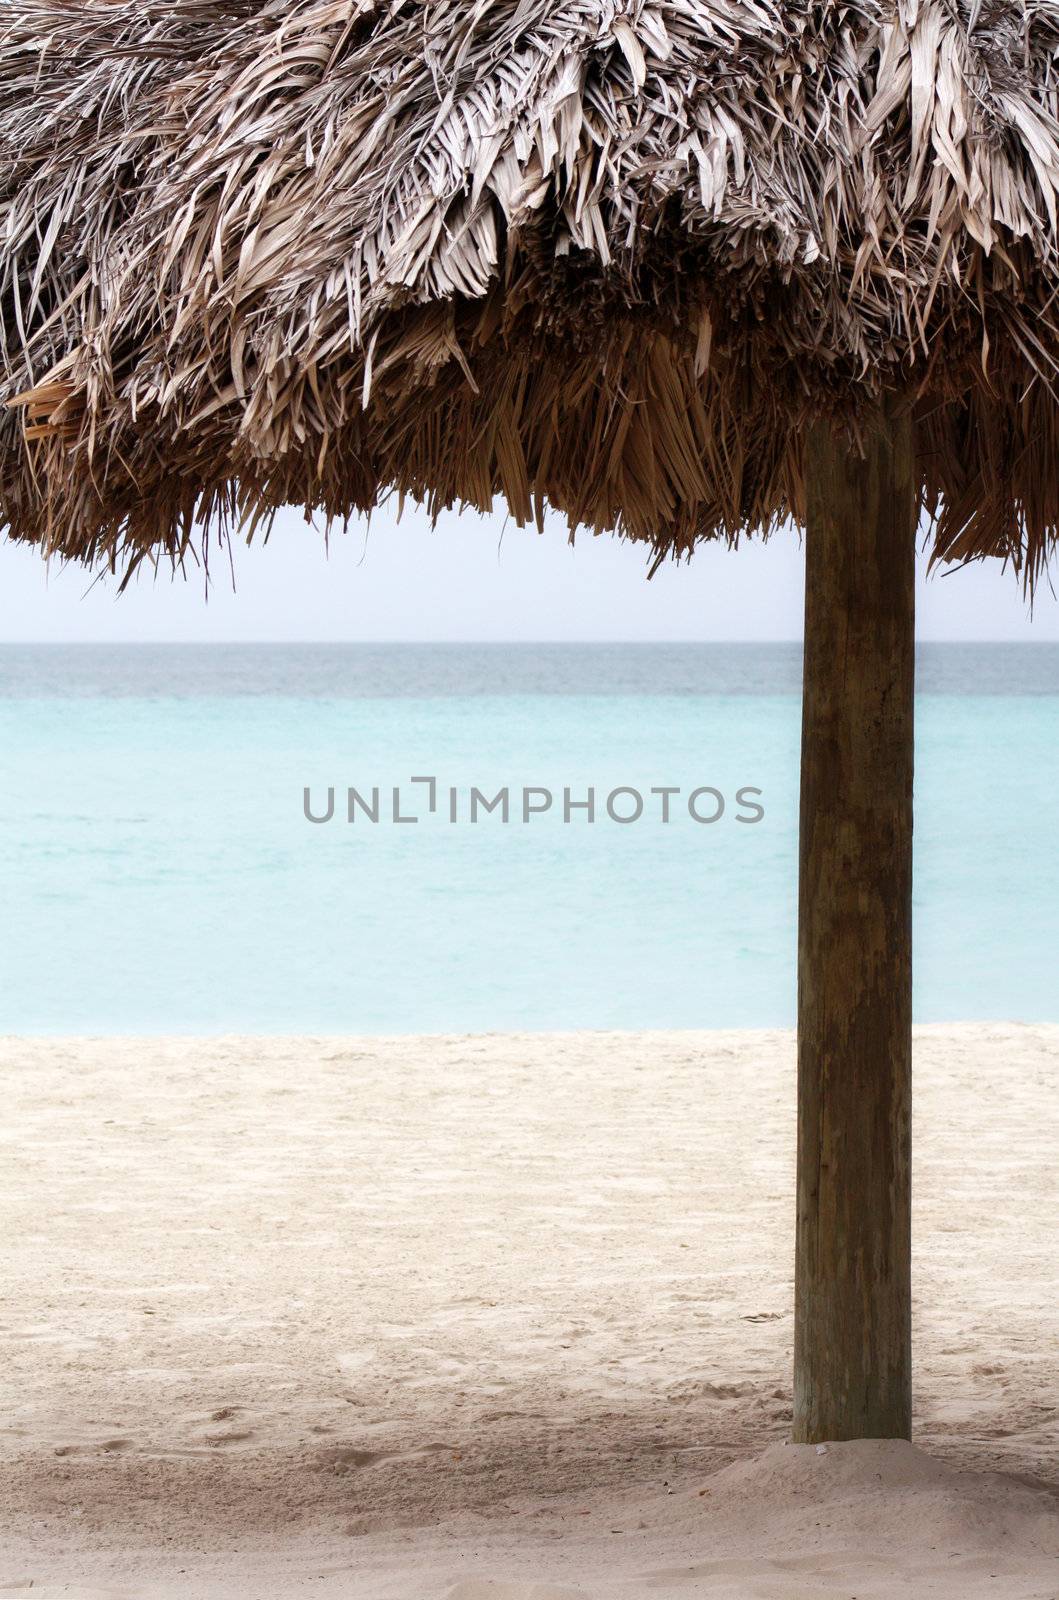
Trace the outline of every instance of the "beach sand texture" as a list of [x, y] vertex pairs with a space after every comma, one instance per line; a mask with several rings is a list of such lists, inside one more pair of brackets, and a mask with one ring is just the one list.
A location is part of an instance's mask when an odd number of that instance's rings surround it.
[[944, 1596], [1059, 1597], [1059, 1028], [981, 1024], [917, 1029], [915, 1155], [916, 1442], [790, 1447], [795, 1043], [790, 1032], [604, 1034], [389, 1039], [4, 1040], [0, 1196], [6, 1289], [0, 1316], [0, 1596], [352, 1597], [362, 1600], [562, 1600]]

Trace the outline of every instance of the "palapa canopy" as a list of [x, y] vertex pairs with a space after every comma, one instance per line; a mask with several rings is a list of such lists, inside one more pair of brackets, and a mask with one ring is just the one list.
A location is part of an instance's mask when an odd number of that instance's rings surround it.
[[1059, 522], [1059, 251], [1059, 3], [1055, 0], [826, 0], [5, 0], [0, 16], [0, 401], [15, 402], [0, 422], [0, 524], [46, 551], [125, 566], [149, 552], [180, 556], [204, 517], [253, 524], [288, 502], [341, 519], [395, 488], [440, 507], [504, 499], [520, 522], [557, 507], [571, 522], [647, 540], [660, 554], [806, 517], [805, 424], [832, 416], [856, 435], [881, 393], [895, 390], [915, 405], [915, 484], [944, 560], [999, 554], [1033, 582]]
[[1055, 540], [1059, 509], [1059, 239], [1059, 0], [476, 0], [6, 0], [0, 32], [0, 289], [4, 417], [0, 454], [0, 522], [45, 550], [132, 570], [144, 555], [180, 558], [211, 520], [253, 526], [288, 502], [341, 519], [395, 488], [439, 507], [504, 499], [521, 522], [558, 507], [574, 527], [615, 528], [665, 555], [795, 518], [807, 528], [800, 856], [798, 1130], [793, 1436], [798, 1440], [910, 1434], [910, 1215], [911, 943], [914, 608], [917, 517], [929, 510], [939, 558], [1005, 557], [1032, 587]]

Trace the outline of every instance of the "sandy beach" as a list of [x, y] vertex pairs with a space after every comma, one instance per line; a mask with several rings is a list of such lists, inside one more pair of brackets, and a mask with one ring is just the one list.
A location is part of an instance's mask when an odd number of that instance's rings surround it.
[[789, 1032], [521, 1035], [408, 1039], [4, 1040], [0, 1224], [5, 1242], [0, 1477], [0, 1596], [309, 1596], [388, 1600], [603, 1600], [640, 1597], [977, 1596], [1055, 1600], [1059, 1579], [1059, 1027], [978, 1024], [917, 1029], [915, 1061], [915, 1442], [795, 1448], [784, 1443], [790, 1421], [795, 1047]]

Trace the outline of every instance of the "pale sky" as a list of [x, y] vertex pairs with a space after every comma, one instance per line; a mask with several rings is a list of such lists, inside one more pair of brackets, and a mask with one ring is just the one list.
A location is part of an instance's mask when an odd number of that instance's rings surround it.
[[[208, 603], [200, 571], [185, 580], [146, 573], [119, 599], [114, 579], [93, 580], [82, 568], [46, 568], [34, 550], [0, 543], [0, 638], [9, 641], [318, 641], [785, 640], [801, 637], [803, 557], [796, 532], [779, 533], [767, 546], [754, 540], [732, 553], [722, 546], [703, 545], [688, 564], [666, 566], [648, 583], [644, 548], [586, 534], [570, 549], [564, 523], [553, 518], [542, 535], [507, 524], [503, 515], [447, 514], [433, 532], [425, 513], [411, 506], [398, 523], [389, 507], [357, 522], [325, 552], [323, 537], [292, 510], [280, 516], [268, 545], [235, 548], [235, 592], [224, 552], [214, 558]], [[1038, 596], [1032, 621], [1014, 575], [992, 561], [928, 581], [922, 562], [917, 633], [931, 640], [1059, 640], [1059, 602], [1046, 587]]]

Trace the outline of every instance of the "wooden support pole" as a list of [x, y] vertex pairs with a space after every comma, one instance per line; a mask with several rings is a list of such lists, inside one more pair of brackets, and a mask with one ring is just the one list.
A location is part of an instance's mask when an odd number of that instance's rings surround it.
[[895, 402], [881, 409], [866, 437], [863, 457], [825, 424], [814, 425], [807, 442], [806, 591], [801, 786], [798, 982], [798, 1136], [794, 1417], [794, 1442], [911, 1436], [910, 1257], [911, 925], [915, 547], [916, 503], [911, 419]]

